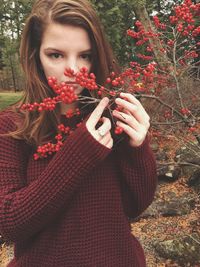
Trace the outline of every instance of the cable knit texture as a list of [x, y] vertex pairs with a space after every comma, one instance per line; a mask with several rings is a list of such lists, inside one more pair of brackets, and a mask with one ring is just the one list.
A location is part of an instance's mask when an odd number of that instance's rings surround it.
[[[17, 140], [10, 137], [0, 137], [0, 233], [5, 239], [14, 242], [14, 259], [9, 263], [8, 267], [119, 267], [146, 267], [143, 249], [137, 239], [132, 235], [129, 218], [135, 218], [145, 210], [152, 201], [157, 183], [156, 174], [155, 160], [147, 140], [138, 148], [131, 148], [126, 140], [119, 143], [112, 149], [107, 148], [96, 141], [88, 131], [84, 123], [66, 139], [61, 150], [54, 155], [44, 159], [34, 160], [32, 148], [22, 140]], [[10, 112], [1, 112], [0, 117], [0, 133], [5, 133], [15, 129], [14, 119]]]

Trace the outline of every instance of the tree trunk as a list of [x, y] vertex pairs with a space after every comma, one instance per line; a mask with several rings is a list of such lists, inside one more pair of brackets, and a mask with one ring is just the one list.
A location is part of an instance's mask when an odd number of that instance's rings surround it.
[[161, 10], [161, 5], [160, 0], [157, 0], [157, 9], [159, 13]]
[[15, 93], [17, 91], [16, 82], [14, 70], [14, 68], [11, 56], [9, 56], [10, 65], [12, 76], [13, 84]]

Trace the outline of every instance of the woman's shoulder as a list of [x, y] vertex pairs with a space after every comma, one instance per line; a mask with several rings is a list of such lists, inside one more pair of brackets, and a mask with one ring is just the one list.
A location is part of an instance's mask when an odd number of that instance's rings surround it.
[[23, 121], [23, 119], [22, 115], [18, 112], [10, 108], [8, 108], [0, 112], [0, 125], [1, 133], [3, 130], [3, 132], [7, 130], [12, 131], [16, 130], [18, 124]]

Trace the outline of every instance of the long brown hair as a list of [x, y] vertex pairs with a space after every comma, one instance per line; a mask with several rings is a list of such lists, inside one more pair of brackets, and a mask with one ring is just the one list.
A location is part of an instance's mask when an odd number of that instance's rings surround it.
[[[26, 22], [23, 32], [20, 49], [21, 62], [26, 78], [26, 86], [23, 98], [19, 105], [28, 103], [41, 102], [45, 98], [55, 96], [52, 90], [48, 85], [46, 78], [42, 70], [39, 56], [39, 52], [43, 35], [44, 32], [49, 23], [53, 22], [63, 24], [67, 24], [84, 28], [88, 32], [92, 47], [92, 72], [94, 72], [97, 78], [97, 82], [100, 84], [104, 84], [106, 79], [111, 71], [119, 72], [119, 68], [114, 58], [112, 50], [107, 41], [97, 15], [92, 6], [87, 0], [37, 0], [34, 5], [31, 13]], [[44, 111], [40, 113], [36, 112], [19, 112], [19, 114], [23, 115], [23, 122], [19, 125], [17, 125], [17, 130], [9, 134], [13, 137], [19, 139], [24, 139], [28, 142], [36, 145], [40, 144], [53, 133], [56, 131], [57, 124], [59, 123], [60, 111], [58, 106], [54, 111], [48, 112]]]

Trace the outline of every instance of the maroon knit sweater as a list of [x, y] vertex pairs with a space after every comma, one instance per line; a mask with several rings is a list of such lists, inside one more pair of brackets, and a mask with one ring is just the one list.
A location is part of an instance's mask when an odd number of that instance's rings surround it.
[[[123, 141], [110, 150], [96, 141], [88, 131], [84, 123], [67, 138], [62, 149], [53, 156], [35, 161], [33, 157], [34, 150], [23, 141], [7, 137], [0, 137], [0, 232], [5, 239], [15, 242], [14, 259], [10, 262], [9, 267], [115, 267], [142, 267], [146, 266], [143, 249], [136, 238], [131, 233], [129, 218], [133, 218], [142, 213], [152, 201], [156, 185], [156, 174], [155, 161], [147, 140], [138, 148], [129, 147], [127, 142]], [[8, 112], [0, 113], [0, 133], [4, 133], [15, 129], [12, 116]]]

